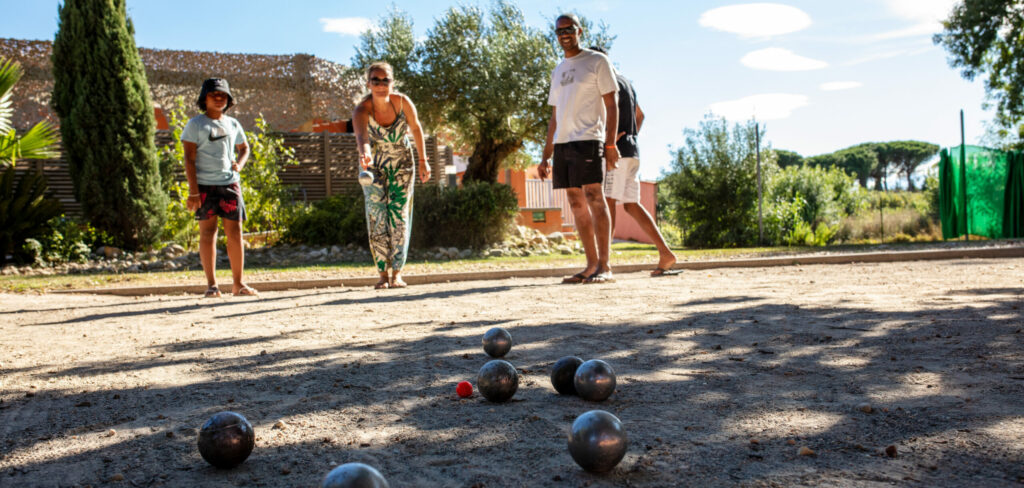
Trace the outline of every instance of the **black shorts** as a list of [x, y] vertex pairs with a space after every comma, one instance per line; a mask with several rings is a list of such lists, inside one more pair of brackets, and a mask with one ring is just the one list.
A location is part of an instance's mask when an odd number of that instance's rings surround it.
[[201, 205], [195, 214], [196, 220], [205, 220], [217, 216], [228, 220], [245, 221], [245, 208], [241, 189], [239, 183], [232, 183], [228, 185], [198, 185]]
[[603, 145], [601, 141], [594, 140], [592, 141], [574, 141], [554, 145], [552, 179], [554, 189], [571, 188], [580, 188], [585, 185], [602, 183], [604, 174], [603, 169]]

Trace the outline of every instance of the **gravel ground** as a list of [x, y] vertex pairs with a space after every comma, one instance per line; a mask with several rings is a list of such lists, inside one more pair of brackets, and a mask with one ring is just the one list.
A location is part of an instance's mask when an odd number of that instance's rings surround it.
[[[1024, 477], [1024, 259], [970, 260], [691, 271], [661, 279], [622, 273], [613, 284], [562, 286], [547, 278], [425, 285], [399, 290], [348, 288], [264, 293], [259, 299], [0, 294], [0, 486], [316, 486], [334, 464], [357, 461], [377, 466], [394, 487], [761, 486], [1020, 486]], [[566, 450], [566, 433], [574, 417], [594, 408], [610, 411], [622, 419], [629, 436], [629, 453], [613, 472], [598, 476], [578, 469]], [[483, 332], [496, 325], [510, 329], [516, 343], [507, 359], [521, 370], [520, 389], [508, 404], [454, 396], [456, 382], [474, 379], [486, 359], [479, 342]], [[256, 449], [246, 463], [232, 470], [215, 470], [201, 459], [195, 446], [197, 430], [210, 415], [223, 409], [243, 413], [256, 428]], [[605, 359], [619, 375], [617, 392], [601, 404], [556, 395], [548, 379], [551, 364], [564, 355]]]

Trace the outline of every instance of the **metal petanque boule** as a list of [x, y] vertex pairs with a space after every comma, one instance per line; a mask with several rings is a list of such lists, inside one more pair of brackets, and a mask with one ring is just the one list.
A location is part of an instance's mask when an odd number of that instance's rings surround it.
[[327, 474], [322, 484], [322, 488], [390, 488], [390, 485], [378, 470], [368, 465], [361, 463], [346, 463], [335, 468]]
[[612, 470], [623, 458], [628, 446], [628, 438], [620, 420], [611, 413], [600, 410], [593, 410], [580, 415], [572, 424], [568, 437], [568, 449], [574, 461], [586, 471], [602, 473]]
[[501, 403], [510, 399], [517, 391], [519, 382], [518, 373], [512, 364], [503, 360], [491, 360], [480, 369], [477, 379], [477, 388], [486, 399], [492, 402]]
[[500, 358], [505, 356], [510, 350], [512, 346], [512, 338], [510, 333], [504, 328], [496, 327], [488, 330], [484, 335], [482, 339], [482, 343], [485, 353], [494, 358]]
[[198, 448], [201, 455], [208, 463], [218, 468], [225, 469], [232, 468], [244, 462], [253, 450], [255, 442], [254, 430], [245, 417], [235, 412], [225, 411], [213, 415], [201, 428], [198, 438]]
[[583, 362], [577, 369], [573, 381], [576, 392], [583, 400], [598, 402], [605, 400], [614, 392], [616, 385], [616, 376], [611, 366], [604, 361], [595, 359]]
[[551, 375], [551, 381], [553, 386], [559, 394], [566, 395], [574, 395], [577, 393], [574, 385], [574, 378], [577, 370], [583, 362], [583, 359], [573, 356], [567, 356], [560, 359], [553, 365]]
[[366, 169], [364, 169], [359, 173], [358, 178], [359, 183], [363, 186], [372, 185], [375, 179], [374, 173]]

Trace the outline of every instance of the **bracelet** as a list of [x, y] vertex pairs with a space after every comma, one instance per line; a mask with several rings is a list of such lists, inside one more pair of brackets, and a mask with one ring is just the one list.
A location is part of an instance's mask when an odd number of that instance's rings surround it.
[[608, 149], [617, 148], [617, 146], [615, 145], [605, 145], [605, 148]]
[[199, 197], [201, 195], [199, 194], [189, 194], [189, 198], [195, 197]]

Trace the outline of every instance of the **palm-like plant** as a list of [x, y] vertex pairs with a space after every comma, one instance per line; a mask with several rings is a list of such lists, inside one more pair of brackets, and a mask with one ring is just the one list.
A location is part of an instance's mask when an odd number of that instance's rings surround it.
[[22, 76], [24, 72], [18, 62], [0, 57], [0, 167], [6, 163], [13, 167], [17, 159], [39, 159], [55, 157], [55, 153], [52, 149], [52, 145], [56, 143], [58, 138], [57, 131], [53, 125], [46, 121], [39, 122], [28, 131], [19, 137], [12, 124], [13, 109], [12, 104], [12, 95], [13, 87]]

